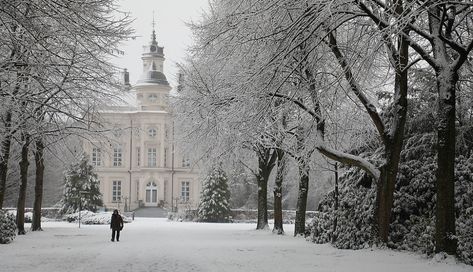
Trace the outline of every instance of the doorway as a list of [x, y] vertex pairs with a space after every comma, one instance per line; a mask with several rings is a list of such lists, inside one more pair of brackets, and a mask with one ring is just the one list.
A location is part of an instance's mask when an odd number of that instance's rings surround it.
[[145, 206], [157, 206], [158, 200], [158, 192], [156, 183], [153, 181], [151, 182], [150, 182], [146, 185], [145, 200]]

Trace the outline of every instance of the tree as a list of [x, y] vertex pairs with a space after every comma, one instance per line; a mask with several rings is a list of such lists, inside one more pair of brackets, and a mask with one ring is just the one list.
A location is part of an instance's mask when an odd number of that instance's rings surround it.
[[44, 171], [45, 166], [44, 165], [44, 145], [42, 139], [37, 139], [35, 143], [35, 150], [34, 154], [35, 160], [35, 185], [34, 194], [33, 215], [31, 229], [33, 231], [38, 231], [42, 230], [41, 225], [41, 211], [43, 196]]
[[19, 235], [24, 235], [26, 232], [24, 227], [25, 219], [24, 215], [25, 211], [25, 206], [27, 186], [28, 177], [29, 159], [28, 160], [29, 152], [29, 137], [28, 133], [22, 133], [22, 140], [21, 155], [21, 159], [19, 163], [20, 169], [20, 187], [17, 204], [17, 211], [16, 220], [18, 232]]
[[93, 166], [88, 161], [88, 157], [84, 153], [77, 163], [71, 165], [66, 171], [64, 180], [65, 180], [64, 194], [61, 201], [62, 205], [61, 209], [63, 213], [67, 213], [79, 211], [79, 209], [83, 209], [92, 211], [96, 211], [98, 207], [103, 205], [102, 196], [100, 192], [98, 177], [94, 170]]
[[[391, 6], [379, 1], [355, 1], [359, 8], [363, 12], [388, 35], [395, 34], [399, 35], [435, 73], [438, 97], [437, 123], [437, 177], [436, 182], [437, 194], [436, 217], [436, 252], [444, 251], [449, 254], [455, 254], [457, 245], [455, 237], [455, 205], [454, 194], [455, 190], [454, 175], [456, 136], [455, 128], [456, 116], [456, 87], [459, 80], [459, 72], [473, 50], [473, 36], [470, 31], [472, 26], [471, 16], [472, 6], [468, 1], [430, 1], [424, 4], [415, 2], [398, 0]], [[380, 10], [388, 10], [394, 15], [396, 23], [394, 25], [379, 13]], [[405, 12], [399, 13], [398, 9]]]
[[273, 191], [274, 199], [274, 222], [273, 233], [276, 233], [280, 235], [284, 234], [282, 205], [283, 185], [284, 177], [286, 173], [287, 163], [287, 156], [283, 149], [277, 149], [277, 164], [276, 169], [277, 167], [275, 183]]
[[48, 144], [60, 141], [72, 134], [79, 134], [84, 138], [86, 133], [98, 130], [100, 125], [96, 118], [97, 106], [96, 101], [116, 99], [120, 89], [116, 76], [117, 69], [110, 62], [110, 57], [119, 53], [118, 47], [120, 42], [127, 38], [132, 33], [129, 28], [130, 20], [127, 15], [117, 11], [116, 0], [96, 1], [84, 1], [80, 4], [55, 2], [39, 0], [25, 2], [15, 0], [1, 1], [0, 12], [0, 39], [1, 45], [0, 74], [1, 116], [0, 143], [0, 208], [2, 207], [6, 188], [6, 182], [12, 142], [19, 138], [22, 146], [20, 168], [20, 178], [21, 182], [17, 206], [17, 221], [19, 234], [24, 233], [24, 212], [27, 183], [29, 144], [35, 143], [36, 180], [32, 230], [41, 230], [41, 213], [44, 173], [43, 153]]
[[274, 149], [265, 147], [261, 145], [256, 146], [256, 151], [258, 159], [258, 169], [255, 175], [256, 175], [258, 188], [258, 206], [257, 225], [257, 229], [264, 229], [268, 228], [268, 203], [267, 199], [268, 193], [268, 183], [269, 177], [273, 169], [276, 164], [277, 158], [277, 151]]
[[1, 54], [0, 65], [1, 124], [0, 135], [0, 207], [2, 206], [6, 188], [6, 181], [10, 156], [10, 147], [20, 128], [26, 127], [31, 136], [31, 143], [41, 140], [45, 146], [48, 142], [55, 142], [71, 134], [95, 131], [100, 127], [99, 119], [95, 118], [98, 106], [97, 101], [116, 99], [121, 87], [116, 77], [117, 69], [110, 62], [110, 57], [121, 53], [118, 49], [119, 43], [130, 36], [132, 32], [129, 28], [130, 20], [128, 16], [117, 10], [116, 0], [96, 1], [83, 1], [79, 4], [75, 3], [64, 4], [59, 2], [37, 0], [27, 1], [1, 1], [0, 10], [0, 50]]
[[204, 180], [198, 210], [198, 220], [204, 222], [229, 222], [230, 218], [230, 193], [227, 181], [227, 177], [220, 165], [213, 167], [206, 179]]
[[[257, 229], [267, 228], [267, 183], [277, 157], [277, 150], [286, 149], [295, 158], [300, 168], [300, 193], [298, 197], [298, 210], [296, 234], [304, 233], [308, 186], [310, 154], [315, 150], [312, 139], [314, 119], [319, 133], [323, 135], [324, 120], [321, 115], [320, 103], [317, 99], [318, 78], [312, 75], [319, 71], [311, 71], [315, 66], [306, 65], [312, 61], [317, 62], [324, 54], [309, 56], [302, 54], [310, 49], [297, 47], [298, 54], [278, 51], [288, 45], [284, 44], [285, 30], [292, 21], [284, 5], [274, 10], [264, 2], [251, 2], [238, 3], [227, 1], [218, 1], [202, 23], [194, 26], [194, 30], [199, 36], [199, 40], [191, 59], [183, 66], [184, 84], [177, 98], [179, 102], [176, 108], [181, 109], [177, 117], [188, 125], [184, 135], [201, 146], [204, 141], [211, 145], [208, 150], [214, 150], [223, 146], [222, 154], [232, 148], [245, 148], [255, 151], [259, 166], [254, 172], [258, 182], [258, 218]], [[280, 125], [279, 112], [292, 107], [289, 118], [290, 130]], [[311, 118], [300, 118], [300, 110], [297, 106], [310, 113]], [[302, 133], [289, 132], [298, 128]], [[282, 205], [276, 203], [275, 207], [279, 209]], [[297, 37], [297, 42], [304, 39]], [[236, 28], [228, 28], [229, 24]], [[261, 15], [254, 17], [254, 13]], [[230, 143], [226, 146], [221, 144]]]
[[[293, 106], [309, 115], [302, 123], [302, 128], [315, 128], [302, 138], [315, 140], [305, 143], [332, 160], [360, 168], [366, 172], [369, 186], [376, 186], [376, 198], [373, 208], [373, 228], [376, 240], [386, 244], [389, 240], [392, 211], [407, 118], [407, 99], [414, 83], [408, 81], [421, 73], [414, 74], [416, 69], [435, 74], [436, 88], [438, 94], [437, 129], [437, 161], [436, 250], [454, 254], [456, 250], [455, 233], [454, 168], [456, 124], [464, 124], [465, 107], [456, 96], [458, 87], [467, 86], [468, 72], [468, 63], [473, 47], [471, 12], [473, 7], [468, 1], [414, 1], [342, 0], [299, 1], [290, 0], [269, 1], [236, 1], [223, 0], [213, 2], [211, 10], [202, 23], [195, 26], [195, 32], [199, 35], [193, 59], [202, 66], [195, 66], [194, 79], [203, 82], [196, 88], [190, 88], [199, 95], [189, 96], [197, 113], [204, 109], [217, 115], [220, 121], [241, 125], [220, 134], [246, 135], [250, 128], [266, 137], [249, 137], [255, 142], [269, 148], [278, 148], [277, 141], [265, 141], [275, 138], [273, 122], [278, 111]], [[344, 148], [335, 148], [330, 136], [336, 134], [340, 124], [337, 116], [346, 111], [367, 116], [359, 123], [382, 151], [372, 157], [358, 149], [356, 133], [350, 133], [344, 140], [350, 143]], [[194, 129], [205, 127], [205, 118]], [[457, 114], [457, 102], [464, 111]], [[209, 80], [207, 71], [217, 75]], [[260, 108], [259, 114], [255, 114], [254, 107]], [[301, 155], [299, 151], [295, 151], [295, 158]], [[330, 97], [344, 97], [338, 101]], [[277, 99], [287, 103], [273, 103]], [[427, 75], [420, 80], [430, 80]], [[241, 116], [253, 117], [245, 119]]]

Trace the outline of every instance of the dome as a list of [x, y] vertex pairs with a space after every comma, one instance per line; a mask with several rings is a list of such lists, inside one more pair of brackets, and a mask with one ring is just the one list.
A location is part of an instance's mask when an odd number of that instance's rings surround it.
[[138, 84], [141, 83], [153, 83], [160, 84], [169, 85], [166, 78], [164, 74], [158, 71], [148, 71], [145, 75], [145, 76], [138, 80]]
[[147, 72], [143, 73], [143, 74], [142, 78], [138, 80], [137, 84], [144, 83], [153, 83], [158, 84], [169, 85], [165, 75], [161, 72], [156, 69], [156, 65], [153, 60]]

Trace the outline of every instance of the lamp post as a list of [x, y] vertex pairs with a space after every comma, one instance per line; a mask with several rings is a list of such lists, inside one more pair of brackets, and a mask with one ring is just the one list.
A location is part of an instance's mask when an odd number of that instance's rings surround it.
[[81, 217], [82, 201], [82, 194], [87, 194], [90, 192], [84, 191], [79, 191], [79, 220], [78, 218], [79, 225], [79, 229], [81, 225]]

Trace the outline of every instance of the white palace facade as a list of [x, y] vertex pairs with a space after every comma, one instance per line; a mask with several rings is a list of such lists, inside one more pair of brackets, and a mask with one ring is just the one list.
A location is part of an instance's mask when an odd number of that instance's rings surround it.
[[132, 101], [137, 103], [124, 106], [114, 106], [101, 111], [101, 117], [111, 131], [110, 139], [84, 143], [85, 152], [90, 156], [90, 161], [95, 168], [100, 180], [100, 187], [103, 197], [104, 206], [108, 209], [113, 209], [117, 208], [123, 211], [130, 211], [142, 207], [187, 208], [197, 208], [201, 187], [198, 169], [192, 165], [188, 159], [173, 142], [174, 136], [173, 122], [169, 107], [168, 99], [171, 88], [163, 72], [164, 56], [163, 47], [158, 46], [154, 29], [150, 44], [146, 46], [141, 58], [143, 63], [143, 72], [140, 79], [131, 89], [129, 94]]

